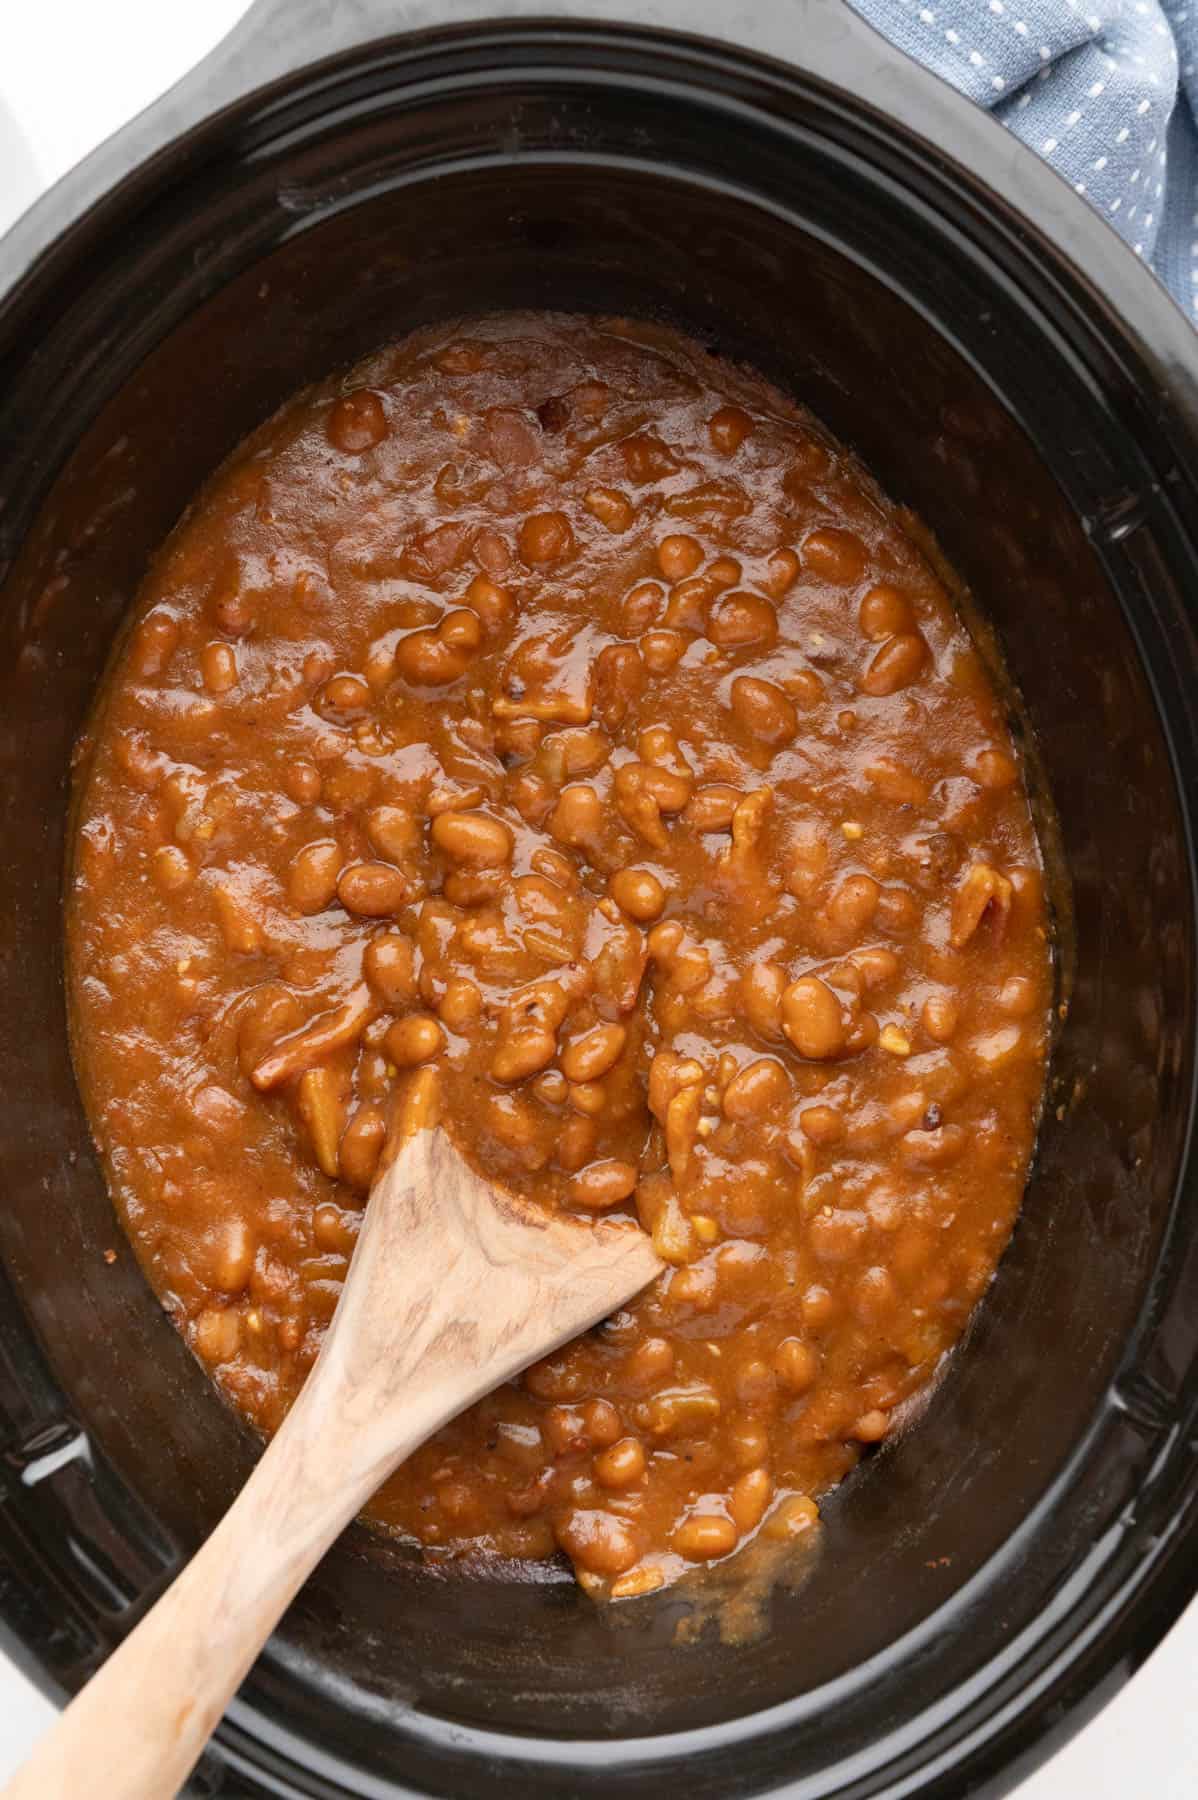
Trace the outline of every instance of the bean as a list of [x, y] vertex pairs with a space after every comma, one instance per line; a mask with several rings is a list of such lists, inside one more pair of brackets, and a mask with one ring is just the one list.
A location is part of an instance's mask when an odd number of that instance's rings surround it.
[[637, 1170], [632, 1164], [615, 1159], [609, 1159], [591, 1164], [575, 1176], [570, 1188], [570, 1197], [575, 1204], [591, 1209], [604, 1209], [620, 1203], [632, 1194], [637, 1184]]
[[368, 1191], [377, 1168], [386, 1135], [386, 1120], [382, 1108], [373, 1101], [359, 1106], [347, 1125], [339, 1146], [339, 1165], [342, 1179], [361, 1192]]
[[787, 1540], [803, 1535], [818, 1523], [819, 1511], [816, 1502], [806, 1495], [797, 1494], [785, 1497], [765, 1522], [763, 1529], [766, 1535], [774, 1539]]
[[743, 573], [742, 565], [735, 558], [724, 555], [712, 560], [703, 573], [702, 579], [712, 594], [716, 594], [727, 588], [736, 586], [741, 580]]
[[782, 598], [794, 584], [800, 569], [799, 559], [793, 550], [784, 547], [776, 550], [770, 555], [761, 584], [774, 599]]
[[592, 1467], [596, 1481], [603, 1487], [610, 1490], [623, 1491], [638, 1484], [645, 1474], [646, 1462], [643, 1448], [637, 1437], [625, 1436], [595, 1456]]
[[214, 1243], [211, 1276], [213, 1285], [227, 1294], [240, 1293], [248, 1284], [252, 1273], [256, 1249], [255, 1240], [245, 1219], [235, 1218], [229, 1220], [222, 1228]]
[[567, 1084], [565, 1078], [558, 1069], [548, 1069], [533, 1084], [533, 1091], [544, 1104], [551, 1106], [559, 1106], [565, 1103], [567, 1096]]
[[669, 920], [654, 926], [647, 937], [647, 949], [650, 959], [668, 967], [676, 958], [686, 938], [686, 929], [679, 920]]
[[933, 1130], [915, 1130], [907, 1132], [900, 1141], [900, 1151], [907, 1164], [917, 1167], [946, 1167], [958, 1160], [967, 1145], [966, 1134], [960, 1126], [942, 1125]]
[[629, 528], [635, 517], [635, 510], [628, 497], [618, 490], [604, 487], [596, 487], [589, 490], [584, 497], [585, 508], [612, 534], [621, 534]]
[[442, 1021], [450, 1030], [461, 1032], [480, 1018], [483, 1007], [483, 999], [480, 988], [466, 976], [451, 976], [446, 984], [445, 991], [438, 1004], [438, 1012]]
[[401, 906], [408, 891], [408, 882], [401, 872], [389, 864], [378, 862], [360, 862], [349, 866], [341, 871], [336, 884], [337, 896], [347, 911], [364, 917], [383, 917], [393, 913]]
[[853, 1295], [853, 1309], [857, 1317], [867, 1325], [877, 1327], [893, 1314], [899, 1302], [898, 1289], [889, 1270], [879, 1265], [874, 1265], [864, 1271], [854, 1286]]
[[731, 708], [734, 718], [747, 734], [772, 749], [779, 749], [794, 739], [798, 729], [798, 718], [793, 704], [781, 689], [771, 682], [748, 676], [740, 676], [733, 681], [731, 691]]
[[582, 1570], [597, 1576], [620, 1575], [636, 1562], [640, 1553], [638, 1544], [630, 1526], [611, 1513], [600, 1510], [580, 1509], [570, 1513], [555, 1528], [558, 1543]]
[[155, 851], [151, 863], [154, 882], [162, 893], [178, 893], [191, 882], [196, 871], [187, 853], [176, 845], [162, 845]]
[[665, 598], [663, 590], [658, 581], [646, 580], [635, 585], [624, 598], [620, 606], [620, 624], [622, 633], [629, 637], [638, 637], [652, 627], [660, 616]]
[[890, 1425], [890, 1415], [882, 1409], [872, 1409], [858, 1417], [851, 1430], [850, 1435], [862, 1443], [873, 1443], [881, 1441], [888, 1433]]
[[397, 863], [419, 846], [422, 829], [411, 809], [407, 806], [389, 803], [376, 806], [366, 813], [364, 821], [366, 831], [372, 846], [380, 856]]
[[913, 896], [902, 888], [893, 887], [883, 889], [879, 898], [875, 919], [876, 924], [888, 933], [901, 934], [911, 931], [918, 923], [920, 915], [918, 906]]
[[611, 1402], [601, 1398], [587, 1401], [582, 1410], [588, 1437], [593, 1445], [610, 1446], [620, 1439], [623, 1427], [619, 1412]]
[[1001, 749], [989, 748], [980, 752], [974, 761], [974, 778], [984, 789], [1001, 790], [1012, 786], [1018, 778], [1018, 767], [1014, 760]]
[[286, 765], [283, 775], [284, 787], [291, 798], [298, 804], [315, 804], [321, 797], [322, 781], [319, 771], [312, 762], [302, 759]]
[[462, 608], [449, 611], [438, 625], [438, 636], [450, 649], [471, 653], [481, 646], [481, 622], [477, 614], [471, 609]]
[[671, 630], [701, 634], [703, 630], [711, 591], [705, 577], [684, 578], [672, 587], [661, 623]]
[[739, 791], [731, 786], [718, 784], [700, 788], [688, 802], [682, 813], [683, 820], [698, 832], [724, 831], [729, 828], [741, 798]]
[[332, 657], [323, 648], [311, 652], [305, 657], [302, 667], [304, 681], [310, 688], [317, 689], [334, 674], [336, 665]]
[[736, 1466], [742, 1469], [749, 1469], [759, 1466], [768, 1454], [769, 1438], [766, 1426], [758, 1420], [746, 1417], [736, 1417], [728, 1429], [728, 1443]]
[[562, 562], [573, 553], [575, 546], [574, 533], [564, 512], [555, 510], [527, 516], [521, 523], [517, 536], [519, 554], [526, 564], [533, 567], [549, 566]]
[[372, 796], [375, 780], [374, 772], [371, 768], [340, 763], [330, 769], [323, 781], [324, 800], [331, 810], [356, 811], [364, 807]]
[[759, 1358], [753, 1358], [742, 1365], [737, 1373], [735, 1387], [737, 1401], [746, 1414], [758, 1413], [771, 1410], [776, 1402], [776, 1384], [773, 1372], [767, 1364]]
[[675, 1552], [689, 1560], [706, 1561], [725, 1556], [735, 1548], [738, 1538], [737, 1528], [730, 1518], [716, 1514], [692, 1514], [675, 1529], [671, 1542]]
[[346, 454], [360, 453], [377, 445], [386, 434], [386, 415], [380, 397], [368, 389], [360, 389], [338, 397], [330, 411], [326, 433], [333, 447]]
[[319, 840], [302, 848], [293, 860], [288, 873], [288, 894], [294, 906], [305, 915], [311, 915], [322, 911], [330, 905], [337, 893], [337, 885], [342, 863], [342, 853], [334, 840]]
[[573, 847], [585, 849], [594, 844], [601, 832], [603, 817], [603, 807], [596, 789], [588, 784], [574, 784], [563, 789], [548, 821], [548, 828], [554, 839]]
[[446, 1044], [445, 1034], [439, 1021], [430, 1014], [411, 1014], [393, 1023], [384, 1036], [384, 1048], [392, 1063], [398, 1068], [409, 1068], [429, 1060], [441, 1053]]
[[616, 771], [613, 792], [616, 809], [635, 834], [653, 849], [664, 850], [669, 840], [661, 815], [680, 812], [689, 798], [692, 784], [690, 778], [652, 764], [635, 762], [621, 765]]
[[714, 448], [722, 454], [732, 455], [752, 432], [753, 422], [749, 414], [739, 407], [731, 405], [719, 408], [708, 422], [708, 433]]
[[805, 1393], [812, 1387], [819, 1373], [819, 1356], [810, 1344], [796, 1337], [788, 1337], [780, 1342], [774, 1354], [774, 1367], [780, 1380], [789, 1391], [795, 1394]]
[[840, 586], [849, 585], [861, 579], [865, 571], [866, 559], [864, 546], [854, 534], [840, 527], [816, 527], [802, 542], [802, 558], [804, 566], [828, 583]]
[[741, 978], [740, 989], [741, 1002], [747, 1019], [753, 1030], [760, 1036], [771, 1042], [779, 1040], [783, 1034], [781, 1007], [783, 995], [787, 985], [784, 972], [778, 964], [768, 961], [750, 965]]
[[666, 674], [675, 667], [685, 653], [688, 640], [678, 630], [662, 629], [648, 632], [640, 639], [639, 648], [642, 661], [651, 674]]
[[600, 1082], [591, 1081], [587, 1082], [568, 1084], [567, 1094], [570, 1106], [578, 1113], [592, 1119], [604, 1112], [607, 1101], [606, 1091]]
[[588, 973], [581, 964], [562, 969], [553, 977], [544, 977], [523, 986], [511, 995], [505, 1015], [505, 1024], [516, 1025], [527, 1023], [544, 1024], [555, 1030], [564, 1020], [571, 1001], [582, 997], [588, 992]]
[[221, 885], [214, 892], [214, 903], [222, 936], [227, 950], [232, 954], [251, 955], [260, 951], [263, 944], [263, 932], [260, 911], [254, 901], [236, 892], [231, 886]]
[[737, 649], [751, 647], [769, 648], [775, 643], [778, 635], [777, 616], [770, 602], [758, 595], [735, 590], [724, 595], [711, 607], [706, 628], [706, 637], [721, 649]]
[[899, 976], [901, 965], [896, 954], [884, 946], [872, 946], [854, 952], [852, 960], [861, 977], [863, 985], [868, 992], [890, 983]]
[[1036, 1009], [1038, 998], [1036, 986], [1030, 979], [1024, 976], [1014, 975], [1005, 980], [997, 996], [997, 1004], [1003, 1012], [1012, 1017], [1027, 1017]]
[[589, 1448], [582, 1414], [574, 1408], [562, 1405], [556, 1405], [549, 1408], [544, 1417], [541, 1428], [545, 1439], [553, 1453], [558, 1458], [581, 1454]]
[[859, 873], [847, 876], [835, 889], [827, 902], [826, 917], [838, 944], [845, 947], [856, 942], [873, 919], [881, 890], [878, 882], [868, 875]]
[[771, 1058], [761, 1058], [743, 1068], [726, 1087], [722, 1097], [722, 1110], [728, 1119], [740, 1121], [762, 1117], [789, 1098], [790, 1084], [782, 1066]]
[[165, 611], [155, 609], [145, 616], [133, 636], [129, 654], [131, 666], [140, 677], [148, 678], [165, 672], [178, 645], [180, 637], [180, 624], [174, 616]]
[[511, 592], [485, 574], [480, 573], [472, 578], [463, 597], [480, 622], [483, 634], [494, 637], [512, 620], [515, 608]]
[[490, 1071], [493, 1080], [503, 1083], [514, 1083], [545, 1068], [553, 1059], [557, 1050], [555, 1032], [544, 1025], [529, 1024], [518, 1027], [499, 1042], [493, 1054]]
[[870, 587], [862, 599], [858, 613], [858, 621], [862, 633], [869, 641], [880, 642], [912, 630], [914, 626], [914, 616], [909, 601], [901, 592], [889, 584], [882, 583]]
[[473, 868], [493, 867], [508, 864], [513, 851], [514, 840], [510, 829], [504, 822], [484, 813], [447, 812], [438, 815], [431, 823], [432, 842], [455, 861]]
[[241, 1318], [237, 1310], [232, 1308], [207, 1307], [198, 1314], [192, 1327], [192, 1340], [197, 1353], [205, 1363], [214, 1366], [231, 1361], [237, 1354], [241, 1340]]
[[637, 868], [628, 868], [616, 872], [608, 883], [610, 895], [627, 915], [640, 923], [647, 923], [659, 918], [666, 901], [666, 891], [662, 883], [651, 871]]
[[795, 702], [805, 710], [809, 710], [819, 705], [826, 695], [825, 682], [811, 669], [791, 669], [784, 677], [783, 684], [787, 692]]
[[861, 690], [868, 695], [879, 697], [892, 695], [911, 684], [920, 672], [927, 658], [927, 646], [921, 634], [912, 631], [891, 637], [876, 652], [859, 683]]
[[868, 1231], [868, 1221], [865, 1214], [855, 1209], [824, 1207], [808, 1222], [807, 1239], [810, 1250], [819, 1261], [836, 1264], [850, 1262], [859, 1254]]
[[[900, 1132], [917, 1127], [928, 1118], [928, 1102], [926, 1093], [920, 1088], [897, 1094], [887, 1102], [886, 1112]], [[875, 1215], [875, 1209], [871, 1203], [871, 1217]]]
[[844, 1122], [842, 1113], [835, 1107], [821, 1104], [805, 1108], [799, 1115], [800, 1127], [809, 1139], [816, 1144], [833, 1144], [841, 1141], [844, 1135]]
[[612, 1068], [622, 1053], [627, 1039], [626, 1027], [615, 1023], [603, 1023], [594, 1027], [565, 1047], [560, 1058], [560, 1065], [568, 1081], [575, 1083], [597, 1081]]
[[921, 1010], [921, 1023], [926, 1033], [938, 1043], [949, 1043], [956, 1032], [959, 1021], [959, 1008], [955, 999], [947, 993], [937, 993], [929, 996], [925, 1001]]
[[415, 953], [411, 940], [399, 933], [387, 932], [371, 940], [363, 954], [363, 972], [371, 987], [385, 1005], [393, 1007], [410, 1003], [416, 996]]
[[881, 796], [896, 805], [922, 807], [929, 798], [929, 784], [913, 771], [891, 757], [882, 756], [864, 770], [866, 777]]
[[540, 846], [532, 853], [531, 866], [538, 876], [564, 890], [575, 890], [578, 886], [578, 872], [572, 860], [558, 851], [548, 846]]
[[643, 763], [654, 764], [671, 770], [689, 780], [693, 779], [693, 770], [685, 758], [675, 733], [668, 727], [661, 725], [653, 725], [640, 732], [637, 741], [638, 754]]
[[663, 539], [657, 549], [658, 565], [664, 578], [671, 583], [679, 581], [694, 574], [703, 565], [703, 550], [694, 537], [686, 534], [674, 534]]
[[766, 1468], [758, 1467], [746, 1471], [734, 1484], [729, 1497], [729, 1512], [738, 1531], [742, 1535], [755, 1529], [763, 1517], [773, 1494], [773, 1482]]
[[[575, 1174], [591, 1161], [597, 1140], [598, 1130], [594, 1120], [580, 1112], [564, 1121], [558, 1140], [555, 1157], [556, 1162], [566, 1173]], [[547, 1070], [546, 1075], [557, 1072]]]
[[462, 609], [446, 614], [435, 629], [427, 627], [407, 632], [395, 648], [395, 668], [398, 675], [414, 686], [440, 686], [455, 681], [466, 673], [481, 642], [482, 631], [479, 616], [472, 611]]
[[545, 741], [537, 761], [538, 768], [555, 783], [597, 770], [609, 759], [611, 745], [606, 733], [595, 727], [574, 727], [552, 733]]
[[668, 1340], [659, 1336], [651, 1336], [641, 1340], [631, 1352], [624, 1366], [624, 1379], [634, 1388], [644, 1389], [654, 1387], [671, 1376], [675, 1367], [675, 1352]]
[[671, 1389], [657, 1395], [649, 1402], [648, 1413], [650, 1428], [655, 1436], [661, 1438], [702, 1433], [715, 1424], [721, 1413], [720, 1399], [714, 1390], [703, 1383]]
[[840, 1001], [824, 981], [815, 976], [805, 976], [789, 985], [782, 996], [781, 1007], [784, 1033], [801, 1056], [810, 1060], [824, 1060], [841, 1054], [845, 1047], [846, 1032], [842, 1022]]
[[631, 645], [608, 645], [600, 653], [595, 663], [594, 714], [608, 731], [615, 731], [624, 721], [630, 708], [645, 687], [646, 670], [638, 649]]
[[228, 692], [237, 684], [238, 672], [236, 656], [231, 645], [217, 641], [208, 644], [201, 653], [200, 662], [202, 678], [207, 691], [212, 694], [223, 694]]
[[326, 681], [316, 696], [315, 704], [322, 715], [340, 721], [360, 716], [370, 709], [372, 697], [368, 684], [355, 674], [337, 674]]

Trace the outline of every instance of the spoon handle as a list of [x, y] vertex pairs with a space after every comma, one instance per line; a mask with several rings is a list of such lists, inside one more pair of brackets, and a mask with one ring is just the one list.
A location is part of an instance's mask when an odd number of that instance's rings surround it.
[[85, 1794], [97, 1800], [165, 1800], [178, 1793], [221, 1716], [282, 1613], [329, 1545], [370, 1495], [366, 1482], [347, 1483], [336, 1442], [322, 1446], [328, 1469], [339, 1473], [314, 1487], [303, 1442], [308, 1425], [297, 1403], [227, 1514], [170, 1587], [76, 1697], [5, 1790], [5, 1800], [75, 1800]]
[[321, 1556], [395, 1466], [463, 1407], [630, 1299], [661, 1268], [644, 1234], [634, 1228], [532, 1216], [494, 1192], [466, 1165], [440, 1131], [425, 1129], [411, 1139], [376, 1181], [335, 1319], [300, 1395], [229, 1512], [170, 1587], [78, 1695], [3, 1792], [9, 1800], [168, 1800], [177, 1793], [266, 1639]]

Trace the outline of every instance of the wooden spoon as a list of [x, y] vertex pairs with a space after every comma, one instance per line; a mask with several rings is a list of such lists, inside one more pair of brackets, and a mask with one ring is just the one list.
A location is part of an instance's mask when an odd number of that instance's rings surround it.
[[661, 1268], [645, 1234], [627, 1222], [587, 1223], [540, 1213], [496, 1192], [470, 1169], [439, 1129], [420, 1129], [399, 1146], [376, 1180], [339, 1305], [315, 1365], [289, 1414], [233, 1506], [187, 1567], [66, 1710], [4, 1792], [8, 1800], [162, 1800], [177, 1793], [273, 1627], [325, 1551], [397, 1464], [444, 1423], [495, 1386], [629, 1301]]

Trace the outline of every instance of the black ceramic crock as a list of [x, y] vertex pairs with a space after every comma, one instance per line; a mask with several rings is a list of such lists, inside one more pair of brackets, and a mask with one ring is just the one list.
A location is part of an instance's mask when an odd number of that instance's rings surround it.
[[121, 1240], [90, 1147], [65, 1041], [59, 911], [72, 743], [145, 562], [202, 478], [246, 430], [303, 382], [424, 320], [518, 304], [612, 309], [670, 318], [791, 387], [929, 522], [996, 627], [1061, 827], [1062, 892], [1074, 911], [1072, 1002], [1059, 1032], [1036, 1170], [1015, 1237], [971, 1335], [917, 1429], [873, 1459], [827, 1504], [824, 1554], [805, 1588], [778, 1596], [759, 1642], [676, 1648], [671, 1597], [605, 1617], [566, 1581], [436, 1578], [352, 1532], [313, 1580], [260, 1661], [195, 1779], [195, 1795], [648, 1797], [676, 1781], [690, 1797], [996, 1794], [1075, 1727], [1151, 1649], [1196, 1587], [1198, 1224], [1190, 1143], [1194, 1079], [1195, 595], [1198, 591], [1198, 352], [1181, 314], [1087, 206], [998, 127], [890, 49], [833, 0], [742, 7], [702, 0], [533, 7], [262, 0], [216, 55], [49, 194], [0, 245], [0, 1598], [6, 1646], [51, 1693], [78, 1687], [219, 1515], [253, 1451], [167, 1323]]

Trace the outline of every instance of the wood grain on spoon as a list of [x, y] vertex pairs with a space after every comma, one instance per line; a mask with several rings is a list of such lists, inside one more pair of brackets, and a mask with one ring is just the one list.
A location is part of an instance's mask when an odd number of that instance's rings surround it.
[[166, 1800], [177, 1793], [273, 1627], [319, 1559], [393, 1468], [440, 1426], [495, 1386], [620, 1307], [661, 1268], [644, 1234], [628, 1222], [589, 1223], [539, 1213], [495, 1192], [468, 1167], [439, 1129], [419, 1129], [405, 1140], [376, 1181], [339, 1306], [306, 1386], [232, 1508], [175, 1582], [68, 1708], [4, 1792], [15, 1800]]

